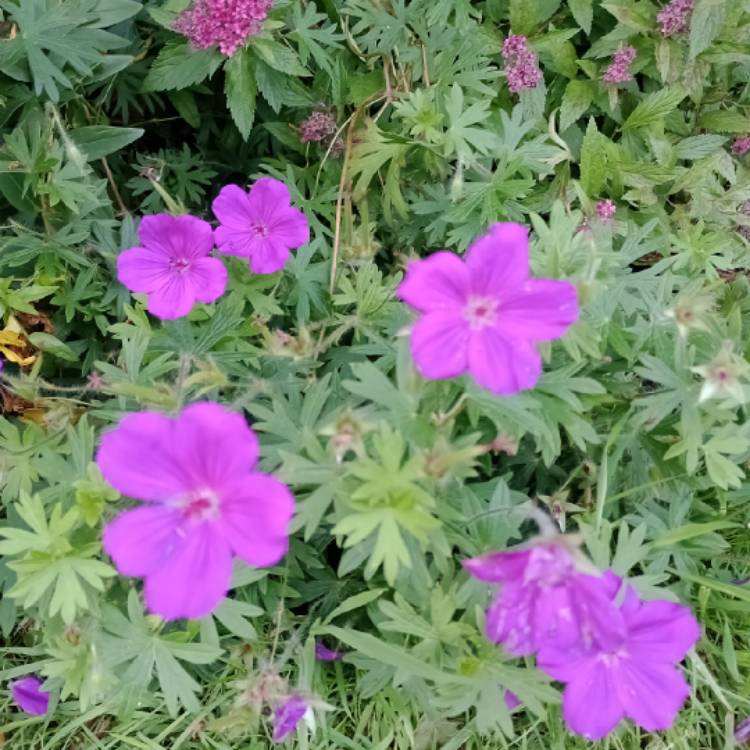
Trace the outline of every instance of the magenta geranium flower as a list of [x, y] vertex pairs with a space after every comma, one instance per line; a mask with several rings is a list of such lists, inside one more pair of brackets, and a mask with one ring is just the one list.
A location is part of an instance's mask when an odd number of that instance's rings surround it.
[[222, 261], [209, 256], [214, 246], [213, 231], [207, 222], [189, 215], [173, 216], [166, 213], [142, 217], [138, 232], [142, 245], [125, 250], [117, 258], [118, 279], [132, 292], [148, 294], [148, 311], [162, 319], [173, 319], [188, 315], [196, 302], [211, 303], [222, 295], [226, 287], [227, 271]]
[[277, 743], [283, 742], [287, 737], [293, 733], [299, 723], [304, 717], [307, 712], [311, 709], [304, 697], [298, 694], [293, 694], [285, 699], [276, 709], [273, 716], [273, 741]]
[[[689, 686], [676, 666], [700, 637], [700, 627], [687, 607], [665, 601], [641, 601], [630, 587], [620, 608], [626, 628], [620, 639], [605, 646], [596, 642], [586, 645], [581, 643], [569, 649], [550, 643], [540, 651], [537, 659], [539, 667], [554, 679], [566, 683], [563, 699], [563, 711], [566, 722], [571, 730], [591, 740], [599, 739], [611, 732], [622, 719], [627, 717], [649, 732], [670, 728], [690, 692]], [[619, 588], [620, 580], [613, 574], [608, 575], [616, 580], [615, 589]]]
[[262, 178], [255, 182], [248, 193], [236, 185], [228, 185], [222, 188], [212, 205], [212, 209], [220, 224], [216, 231], [216, 240], [221, 252], [248, 258], [253, 273], [265, 274], [276, 272], [284, 266], [291, 250], [301, 246], [309, 241], [309, 226], [306, 217], [299, 209], [292, 207], [289, 191], [285, 184], [273, 178]]
[[417, 369], [427, 379], [453, 378], [468, 372], [476, 382], [496, 394], [509, 395], [535, 386], [542, 372], [542, 362], [535, 343], [560, 338], [578, 316], [576, 288], [567, 281], [529, 278], [528, 238], [526, 228], [515, 223], [498, 223], [469, 247], [465, 262], [451, 252], [438, 252], [425, 259], [411, 263], [398, 290], [400, 298], [423, 314], [411, 332], [411, 348]]
[[490, 553], [476, 558], [466, 560], [462, 563], [472, 576], [489, 583], [500, 584], [501, 588], [486, 613], [485, 629], [488, 640], [502, 644], [511, 654], [524, 655], [532, 653], [549, 643], [572, 645], [580, 641], [591, 642], [594, 638], [607, 643], [621, 636], [622, 628], [621, 618], [612, 603], [610, 588], [603, 578], [578, 572], [572, 554], [561, 544], [553, 542], [517, 550]]
[[11, 693], [13, 700], [20, 709], [29, 714], [39, 716], [43, 716], [48, 712], [50, 697], [49, 693], [42, 689], [43, 682], [35, 676], [28, 676], [11, 683]]
[[237, 556], [250, 566], [263, 567], [276, 564], [288, 549], [288, 529], [295, 505], [289, 489], [275, 478], [253, 470], [258, 458], [258, 439], [242, 417], [217, 404], [206, 401], [187, 407], [175, 420], [156, 412], [139, 412], [125, 417], [115, 429], [103, 436], [97, 455], [97, 465], [108, 482], [124, 495], [146, 501], [144, 506], [122, 513], [105, 528], [103, 544], [122, 575], [145, 577], [145, 596], [149, 610], [167, 619], [198, 618], [210, 613], [226, 595], [230, 582], [233, 556]]

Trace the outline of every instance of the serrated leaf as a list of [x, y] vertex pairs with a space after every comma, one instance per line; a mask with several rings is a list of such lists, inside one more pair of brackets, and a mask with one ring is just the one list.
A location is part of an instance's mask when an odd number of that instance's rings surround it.
[[225, 66], [225, 91], [227, 98], [227, 103], [236, 126], [245, 140], [249, 137], [255, 116], [256, 96], [255, 65], [252, 57], [247, 50], [243, 49], [232, 57]]
[[689, 59], [693, 59], [711, 45], [718, 35], [724, 22], [729, 4], [724, 0], [697, 0], [692, 12], [690, 20], [689, 47]]
[[271, 39], [257, 38], [253, 42], [251, 48], [256, 54], [261, 59], [273, 69], [285, 74], [297, 76], [309, 76], [310, 72], [301, 62], [297, 54], [291, 47]]
[[141, 137], [145, 131], [141, 128], [129, 128], [109, 126], [87, 126], [68, 131], [68, 135], [73, 142], [85, 156], [87, 162], [101, 158], [117, 151]]
[[708, 130], [712, 130], [725, 133], [735, 133], [740, 134], [750, 132], [750, 118], [736, 111], [715, 110], [704, 112], [698, 118], [698, 127]]
[[568, 0], [568, 6], [576, 22], [586, 34], [590, 34], [593, 17], [593, 0]]
[[580, 167], [581, 177], [580, 175], [581, 184], [587, 195], [593, 198], [599, 195], [606, 181], [607, 169], [607, 155], [608, 139], [598, 132], [593, 117], [589, 122], [581, 147]]
[[563, 132], [586, 112], [591, 104], [596, 92], [596, 85], [593, 81], [575, 80], [571, 80], [566, 87], [563, 97], [560, 113], [560, 131]]
[[665, 117], [676, 108], [686, 95], [685, 89], [680, 86], [675, 86], [661, 89], [650, 94], [640, 102], [626, 120], [623, 126], [623, 130], [643, 128], [662, 123]]
[[171, 41], [166, 43], [153, 63], [142, 86], [144, 91], [161, 91], [175, 89], [181, 89], [199, 83], [214, 73], [224, 59], [217, 49], [195, 50], [185, 41]]

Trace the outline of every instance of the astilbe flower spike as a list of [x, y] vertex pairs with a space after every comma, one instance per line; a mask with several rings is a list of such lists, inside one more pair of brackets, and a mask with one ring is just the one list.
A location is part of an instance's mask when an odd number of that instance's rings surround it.
[[528, 235], [525, 227], [512, 223], [498, 223], [469, 247], [465, 261], [450, 252], [442, 251], [410, 264], [397, 293], [400, 298], [422, 314], [411, 331], [411, 349], [417, 369], [423, 377], [430, 379], [446, 379], [469, 373], [478, 384], [496, 394], [507, 395], [534, 387], [541, 375], [542, 362], [535, 343], [560, 338], [578, 317], [576, 286], [566, 281], [529, 278]]
[[514, 93], [536, 88], [542, 79], [542, 73], [538, 65], [538, 59], [536, 55], [528, 46], [528, 41], [525, 36], [511, 35], [503, 43], [502, 55], [506, 64], [506, 74], [509, 90]]
[[665, 7], [661, 9], [657, 15], [657, 21], [660, 27], [661, 35], [668, 36], [688, 31], [690, 15], [694, 4], [694, 0], [672, 0]]
[[35, 676], [31, 675], [23, 678], [11, 683], [11, 695], [13, 700], [20, 709], [29, 714], [39, 716], [46, 715], [49, 709], [50, 694], [42, 688], [42, 680]]
[[617, 84], [627, 82], [633, 80], [633, 76], [630, 70], [630, 66], [636, 58], [636, 52], [635, 48], [629, 46], [620, 49], [615, 54], [612, 61], [606, 70], [602, 78], [605, 83], [612, 84]]
[[[624, 627], [621, 638], [604, 643], [595, 639], [588, 643], [581, 641], [571, 647], [550, 643], [540, 650], [537, 661], [540, 668], [554, 679], [566, 684], [563, 699], [563, 713], [566, 723], [571, 730], [591, 740], [601, 739], [611, 732], [623, 718], [627, 717], [647, 731], [663, 730], [672, 726], [677, 714], [691, 691], [677, 666], [700, 637], [700, 627], [688, 608], [668, 601], [642, 601], [629, 586], [619, 611]], [[617, 595], [622, 581], [609, 571], [605, 582], [612, 599]]]
[[217, 45], [223, 55], [231, 56], [253, 36], [259, 32], [274, 0], [195, 0], [192, 7], [180, 14], [174, 25], [174, 29], [188, 38], [193, 46], [198, 49], [204, 49]]
[[215, 244], [213, 232], [208, 223], [193, 216], [172, 216], [168, 214], [158, 214], [143, 217], [138, 230], [141, 245], [123, 251], [117, 258], [118, 280], [132, 292], [148, 294], [148, 311], [162, 319], [173, 319], [188, 315], [196, 302], [211, 303], [222, 295], [226, 288], [227, 272], [221, 260], [209, 256]]
[[145, 596], [148, 609], [166, 619], [200, 618], [214, 610], [229, 590], [234, 555], [253, 567], [264, 567], [276, 564], [287, 552], [289, 525], [295, 505], [289, 489], [275, 478], [255, 471], [259, 450], [257, 438], [242, 416], [216, 403], [204, 402], [186, 407], [175, 420], [157, 412], [141, 412], [128, 415], [102, 438], [95, 461], [106, 480], [122, 494], [145, 501], [140, 507], [120, 513], [104, 530], [103, 545], [122, 575], [145, 578]]
[[597, 202], [595, 208], [596, 213], [601, 219], [608, 220], [614, 218], [617, 209], [615, 203], [610, 199], [605, 199]]
[[305, 119], [300, 125], [300, 140], [304, 143], [317, 143], [328, 141], [335, 134], [337, 129], [336, 120], [331, 113], [321, 110], [314, 112]]
[[305, 216], [299, 209], [292, 207], [289, 189], [281, 182], [273, 178], [261, 178], [255, 182], [248, 193], [236, 185], [228, 185], [222, 188], [212, 205], [212, 209], [220, 224], [215, 233], [217, 244], [222, 253], [248, 258], [252, 272], [262, 274], [272, 273], [283, 268], [291, 249], [296, 249], [309, 241], [309, 225]]

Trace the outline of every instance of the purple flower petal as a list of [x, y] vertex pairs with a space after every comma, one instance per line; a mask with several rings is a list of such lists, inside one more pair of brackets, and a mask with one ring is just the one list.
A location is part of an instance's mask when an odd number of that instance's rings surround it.
[[286, 262], [290, 251], [299, 247], [309, 241], [309, 224], [303, 213], [290, 205], [289, 189], [281, 182], [272, 178], [262, 178], [255, 183], [247, 194], [234, 184], [223, 187], [213, 204], [212, 208], [220, 223], [215, 234], [217, 244], [221, 252], [249, 258], [251, 270], [256, 273], [272, 273], [281, 269]]
[[273, 735], [273, 741], [277, 743], [282, 742], [295, 731], [297, 726], [304, 716], [308, 709], [308, 705], [304, 698], [297, 693], [288, 697], [274, 712], [273, 723], [274, 730]]
[[28, 676], [11, 683], [11, 693], [13, 700], [19, 708], [29, 714], [40, 716], [46, 715], [49, 709], [50, 694], [42, 689], [43, 681], [34, 676]]
[[624, 717], [624, 710], [619, 700], [615, 678], [602, 662], [594, 658], [578, 664], [577, 676], [566, 686], [563, 697], [563, 715], [568, 726], [574, 732], [591, 740], [601, 739], [611, 732]]
[[474, 331], [469, 343], [469, 372], [479, 385], [498, 395], [511, 395], [523, 390], [534, 388], [542, 372], [542, 362], [540, 356], [531, 343], [525, 340], [508, 338], [494, 328], [487, 327], [480, 330]]
[[271, 476], [255, 473], [249, 475], [233, 489], [229, 487], [221, 509], [221, 531], [236, 555], [250, 565], [264, 567], [278, 563], [288, 550], [289, 525], [294, 511], [294, 498], [286, 486]]
[[455, 377], [464, 373], [467, 367], [467, 341], [469, 337], [468, 323], [454, 311], [431, 311], [418, 320], [413, 328], [411, 336], [411, 349], [416, 367], [423, 377], [433, 379], [443, 379]]
[[531, 551], [527, 549], [488, 553], [478, 557], [464, 560], [463, 565], [472, 576], [480, 580], [493, 583], [508, 582], [522, 578], [529, 561]]
[[204, 401], [187, 407], [175, 420], [151, 411], [130, 415], [103, 438], [96, 460], [105, 478], [122, 493], [159, 504], [127, 511], [106, 526], [103, 545], [122, 574], [145, 577], [145, 599], [150, 610], [168, 619], [201, 617], [212, 611], [226, 594], [230, 583], [232, 555], [236, 554], [250, 564], [261, 566], [276, 564], [287, 551], [289, 526], [295, 503], [287, 487], [272, 477], [252, 471], [260, 453], [257, 438], [243, 417], [218, 404]]
[[341, 650], [328, 648], [322, 642], [315, 642], [315, 656], [317, 660], [328, 662], [338, 661], [343, 658], [344, 654]]
[[671, 727], [678, 713], [690, 694], [690, 688], [682, 675], [676, 667], [662, 661], [654, 662], [627, 660], [616, 673], [615, 684], [620, 702], [629, 718], [648, 731], [660, 731]]
[[735, 741], [738, 746], [746, 743], [750, 740], [750, 718], [745, 718], [737, 727], [735, 731]]
[[510, 293], [501, 303], [498, 314], [498, 329], [506, 335], [537, 341], [548, 341], [560, 338], [577, 319], [579, 311], [575, 286], [565, 281], [537, 279], [529, 279], [516, 291]]
[[213, 248], [214, 240], [213, 231], [208, 223], [195, 217], [161, 214], [143, 217], [138, 231], [142, 246], [127, 249], [117, 257], [118, 279], [133, 292], [149, 294], [149, 312], [162, 319], [175, 319], [188, 314], [197, 300], [209, 302], [218, 298], [225, 290], [227, 277], [226, 270], [221, 262], [207, 257]]
[[522, 705], [522, 701], [518, 697], [516, 694], [509, 690], [504, 690], [504, 700], [505, 704], [509, 711], [511, 711], [521, 705]]
[[105, 479], [122, 494], [143, 500], [165, 500], [189, 488], [188, 466], [182, 464], [172, 450], [174, 442], [173, 421], [161, 414], [153, 412], [141, 412], [125, 416], [116, 429], [103, 434], [97, 454], [96, 462]]
[[182, 519], [178, 511], [161, 505], [142, 507], [123, 512], [105, 527], [103, 535], [103, 547], [122, 575], [142, 577], [157, 571], [168, 561], [185, 542], [184, 533], [181, 529]]
[[470, 274], [472, 293], [479, 295], [496, 295], [502, 291], [515, 289], [527, 280], [529, 273], [528, 248], [528, 228], [514, 223], [496, 223], [490, 227], [487, 233], [480, 237], [469, 247], [466, 257], [466, 266]]
[[400, 298], [415, 309], [424, 312], [443, 309], [455, 309], [465, 306], [469, 297], [469, 276], [466, 266], [455, 254], [448, 252], [437, 252], [423, 260], [410, 263], [404, 279], [398, 287], [397, 293]]
[[232, 572], [231, 549], [215, 523], [202, 523], [186, 531], [186, 537], [182, 546], [177, 548], [161, 568], [146, 577], [145, 594], [148, 610], [168, 620], [184, 618], [197, 619], [210, 614], [220, 603], [228, 591]]

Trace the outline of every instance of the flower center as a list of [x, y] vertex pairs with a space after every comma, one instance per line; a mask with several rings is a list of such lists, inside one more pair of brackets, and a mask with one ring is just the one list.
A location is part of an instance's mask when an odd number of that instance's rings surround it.
[[218, 495], [214, 491], [207, 489], [200, 489], [179, 498], [176, 504], [178, 508], [186, 519], [193, 521], [198, 521], [213, 520], [218, 517], [220, 504]]
[[494, 324], [497, 316], [498, 301], [496, 299], [489, 297], [471, 296], [463, 311], [464, 318], [468, 321], [472, 329], [480, 329]]
[[261, 222], [254, 222], [251, 226], [251, 231], [257, 239], [264, 239], [268, 237], [270, 233], [269, 228], [265, 223]]
[[180, 257], [170, 260], [170, 267], [179, 273], [184, 273], [190, 269], [191, 264], [189, 259]]

